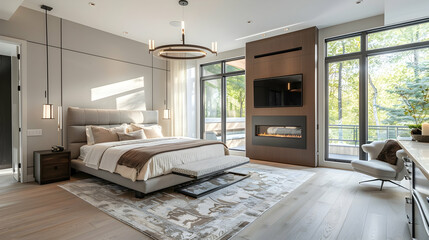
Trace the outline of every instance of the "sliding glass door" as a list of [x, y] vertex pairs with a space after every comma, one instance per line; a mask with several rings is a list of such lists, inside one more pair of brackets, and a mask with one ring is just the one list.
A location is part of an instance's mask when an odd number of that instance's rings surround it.
[[326, 40], [326, 48], [325, 69], [327, 85], [326, 94], [327, 105], [326, 115], [327, 143], [325, 160], [334, 161], [348, 162], [355, 159], [367, 159], [366, 155], [361, 149], [361, 145], [369, 142], [406, 137], [410, 137], [409, 125], [417, 125], [429, 120], [429, 22], [417, 21], [416, 22], [367, 31], [346, 36]]
[[207, 64], [201, 66], [201, 137], [205, 139], [223, 141], [231, 150], [245, 150], [245, 79], [244, 70], [245, 62], [244, 58], [230, 60]]

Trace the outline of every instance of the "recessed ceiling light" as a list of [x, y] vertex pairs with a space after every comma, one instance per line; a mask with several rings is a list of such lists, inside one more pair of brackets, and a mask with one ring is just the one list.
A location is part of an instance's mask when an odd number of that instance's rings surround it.
[[249, 23], [249, 24], [253, 22], [250, 20], [248, 20], [247, 23]]
[[88, 4], [93, 7], [96, 5], [94, 2], [89, 2]]
[[284, 31], [288, 31], [289, 29], [290, 28], [285, 28]]
[[126, 31], [124, 31], [123, 34], [126, 35], [129, 33]]
[[263, 35], [262, 33], [262, 37], [265, 37], [266, 36], [265, 32]]
[[181, 21], [170, 21], [170, 23], [169, 24], [174, 27], [180, 27], [181, 25]]
[[357, 0], [356, 3], [357, 4], [359, 4], [363, 2], [363, 0]]

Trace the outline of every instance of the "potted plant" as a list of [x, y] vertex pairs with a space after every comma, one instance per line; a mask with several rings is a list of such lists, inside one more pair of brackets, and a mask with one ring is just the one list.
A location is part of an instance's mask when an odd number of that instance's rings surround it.
[[421, 84], [418, 88], [413, 91], [418, 92], [422, 95], [419, 98], [413, 97], [405, 91], [400, 91], [399, 94], [404, 104], [403, 105], [404, 115], [409, 116], [413, 118], [415, 124], [407, 125], [411, 130], [411, 135], [413, 140], [422, 141], [426, 141], [422, 135], [422, 123], [426, 120], [429, 113], [429, 87], [423, 87]]
[[422, 134], [421, 127], [423, 125], [419, 124], [411, 124], [407, 126], [411, 129], [411, 135], [414, 141], [415, 139], [416, 141], [415, 137], [416, 138], [415, 136], [420, 135]]

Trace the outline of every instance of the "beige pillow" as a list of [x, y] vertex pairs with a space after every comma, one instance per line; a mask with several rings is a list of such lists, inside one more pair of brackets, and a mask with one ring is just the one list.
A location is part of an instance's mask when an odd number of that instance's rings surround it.
[[143, 131], [144, 130], [137, 130], [139, 131], [134, 131], [130, 133], [117, 133], [118, 137], [119, 137], [119, 141], [131, 140], [142, 139], [146, 139], [146, 137]]
[[94, 141], [94, 144], [106, 142], [110, 142], [119, 141], [119, 138], [116, 131], [102, 127], [92, 126], [90, 126]]
[[157, 125], [153, 125], [155, 126], [147, 127], [143, 127], [144, 132], [146, 136], [148, 139], [153, 138], [159, 138], [163, 137], [162, 130], [161, 126]]
[[[87, 142], [88, 145], [92, 145], [98, 143], [95, 138], [94, 135], [93, 129], [97, 128], [98, 129], [102, 129], [110, 131], [113, 133], [125, 133], [126, 129], [128, 125], [126, 124], [122, 124], [121, 126], [112, 128], [106, 128], [98, 126], [86, 126], [86, 130]], [[99, 140], [104, 138], [102, 137], [103, 136], [98, 136], [98, 140]], [[106, 132], [107, 131], [103, 131], [99, 130], [101, 131], [97, 131], [98, 133], [102, 132]], [[114, 141], [118, 141], [119, 139], [117, 138], [116, 140], [112, 140]], [[112, 137], [111, 139], [113, 139]], [[105, 142], [104, 140], [103, 142]]]
[[143, 124], [132, 123], [129, 125], [132, 130], [131, 132], [141, 130], [145, 127], [144, 126]]

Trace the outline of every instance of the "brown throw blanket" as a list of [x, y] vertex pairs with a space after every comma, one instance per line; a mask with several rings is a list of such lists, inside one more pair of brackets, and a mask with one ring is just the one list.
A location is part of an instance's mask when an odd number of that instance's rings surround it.
[[122, 165], [127, 167], [136, 169], [138, 174], [145, 164], [154, 156], [163, 153], [174, 151], [187, 149], [216, 144], [220, 144], [224, 145], [225, 149], [225, 155], [229, 155], [228, 148], [222, 142], [209, 140], [192, 140], [190, 141], [182, 142], [171, 144], [173, 143], [165, 144], [161, 144], [153, 146], [141, 147], [129, 150], [121, 156], [118, 162], [118, 165]]
[[401, 149], [402, 149], [398, 142], [394, 140], [387, 140], [383, 148], [379, 154], [377, 158], [377, 160], [383, 161], [393, 165], [396, 165], [397, 161], [396, 152]]

